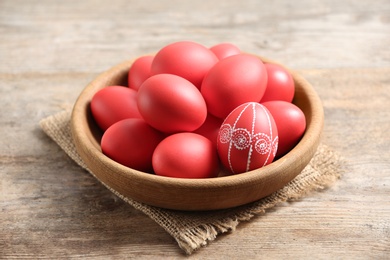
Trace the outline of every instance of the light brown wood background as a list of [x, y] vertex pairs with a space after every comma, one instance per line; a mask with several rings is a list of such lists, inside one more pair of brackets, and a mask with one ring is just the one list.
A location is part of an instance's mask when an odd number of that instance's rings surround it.
[[208, 46], [221, 42], [232, 42], [243, 50], [274, 59], [293, 69], [298, 70], [312, 83], [322, 99], [325, 111], [325, 125], [323, 141], [346, 158], [346, 170], [341, 179], [327, 190], [312, 194], [296, 202], [282, 204], [248, 223], [240, 224], [236, 232], [220, 236], [207, 247], [198, 251], [190, 258], [199, 259], [388, 259], [390, 251], [390, 6], [389, 0], [355, 1], [308, 1], [258, 1], [254, 0], [210, 1], [189, 1], [69, 0], [65, 1], [43, 0], [0, 0], [0, 258], [115, 258], [186, 258], [173, 239], [154, 222], [113, 195], [89, 175], [76, 166], [39, 128], [38, 123], [40, 119], [71, 106], [84, 86], [101, 72], [121, 61], [156, 51], [164, 45], [177, 40], [193, 40]]

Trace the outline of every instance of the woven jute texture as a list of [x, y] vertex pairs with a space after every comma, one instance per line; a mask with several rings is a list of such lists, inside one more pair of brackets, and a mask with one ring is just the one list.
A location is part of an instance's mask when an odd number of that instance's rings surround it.
[[[177, 242], [180, 248], [187, 254], [191, 254], [196, 250], [212, 241], [220, 234], [234, 231], [240, 222], [251, 220], [254, 216], [265, 214], [267, 209], [269, 209], [280, 203], [295, 200], [300, 198], [315, 190], [321, 190], [332, 184], [335, 180], [339, 178], [341, 173], [341, 159], [334, 151], [324, 144], [320, 144], [316, 153], [305, 169], [293, 180], [283, 188], [267, 197], [253, 203], [234, 208], [222, 210], [205, 212], [190, 212], [169, 210], [150, 206], [122, 196], [106, 185], [106, 187], [129, 204], [142, 212], [152, 219], [170, 234]], [[71, 135], [70, 122], [71, 111], [67, 110], [45, 118], [40, 121], [40, 125], [44, 132], [56, 142], [75, 162], [94, 176], [93, 172], [90, 171], [80, 158], [77, 152]]]

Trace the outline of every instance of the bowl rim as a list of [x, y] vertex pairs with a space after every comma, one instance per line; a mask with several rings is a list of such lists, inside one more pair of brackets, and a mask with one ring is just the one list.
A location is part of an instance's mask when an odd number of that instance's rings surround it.
[[[286, 171], [287, 167], [297, 163], [300, 165], [294, 166], [301, 170], [307, 165], [308, 161], [302, 161], [301, 158], [309, 156], [310, 158], [314, 155], [320, 140], [317, 134], [321, 135], [324, 122], [324, 115], [321, 100], [309, 82], [296, 72], [292, 71], [279, 63], [257, 55], [264, 63], [275, 63], [280, 65], [287, 69], [292, 75], [295, 83], [300, 85], [300, 89], [307, 97], [307, 104], [310, 108], [311, 113], [307, 119], [307, 127], [303, 136], [297, 145], [289, 152], [270, 164], [261, 168], [239, 174], [210, 178], [191, 179], [160, 176], [135, 170], [120, 164], [114, 161], [105, 155], [96, 147], [97, 143], [90, 139], [86, 125], [83, 121], [88, 120], [86, 110], [92, 97], [91, 93], [95, 92], [105, 86], [109, 86], [116, 79], [112, 79], [113, 75], [117, 75], [126, 73], [135, 59], [125, 61], [116, 65], [99, 75], [82, 90], [74, 105], [71, 117], [71, 132], [78, 152], [83, 161], [89, 166], [93, 163], [99, 162], [106, 166], [106, 170], [111, 170], [122, 175], [115, 177], [119, 179], [124, 178], [130, 178], [136, 182], [147, 182], [153, 185], [160, 185], [173, 188], [178, 187], [182, 190], [197, 190], [201, 191], [206, 189], [211, 191], [226, 188], [234, 189], [238, 186], [246, 186], [255, 185], [259, 182], [269, 183], [276, 171]], [[142, 198], [130, 195], [131, 198], [150, 205], [174, 209], [187, 210], [181, 206], [175, 206], [171, 207], [163, 203], [146, 201]], [[189, 210], [208, 210], [207, 205], [204, 208], [200, 207], [189, 208]], [[289, 176], [289, 181], [296, 177], [300, 172]], [[248, 199], [247, 203], [252, 202], [260, 198]], [[117, 191], [125, 197], [129, 196]], [[102, 182], [106, 184], [101, 178], [97, 177]]]

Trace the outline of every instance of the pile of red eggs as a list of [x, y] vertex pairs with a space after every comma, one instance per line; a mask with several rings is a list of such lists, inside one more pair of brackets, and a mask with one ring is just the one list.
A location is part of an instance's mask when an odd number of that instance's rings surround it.
[[295, 89], [293, 79], [289, 71], [277, 64], [263, 62], [259, 57], [241, 52], [237, 46], [229, 43], [222, 43], [209, 48], [194, 42], [183, 41], [170, 44], [162, 48], [154, 55], [138, 57], [129, 69], [127, 86], [109, 86], [102, 89], [94, 95], [90, 104], [93, 117], [100, 128], [104, 131], [101, 141], [102, 152], [113, 160], [130, 168], [163, 176], [186, 178], [202, 178], [217, 177], [225, 169], [232, 174], [247, 172], [264, 166], [287, 153], [299, 142], [305, 130], [306, 124], [304, 113], [292, 103]]

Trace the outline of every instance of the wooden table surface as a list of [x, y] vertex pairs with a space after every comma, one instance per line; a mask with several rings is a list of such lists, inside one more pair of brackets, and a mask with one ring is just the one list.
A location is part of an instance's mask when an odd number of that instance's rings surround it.
[[71, 106], [84, 86], [102, 71], [122, 61], [156, 51], [166, 44], [180, 40], [191, 40], [210, 46], [222, 42], [232, 42], [243, 50], [277, 60], [298, 71], [311, 82], [323, 101], [325, 116], [323, 142], [345, 157], [345, 171], [340, 180], [324, 191], [313, 193], [298, 201], [277, 206], [264, 215], [242, 224], [232, 233], [220, 236], [207, 247], [199, 250], [190, 257], [196, 259], [303, 259], [389, 259], [390, 247], [390, 6], [389, 0], [355, 1], [351, 0], [341, 1], [258, 1], [254, 0], [210, 1], [186, 1], [70, 0], [66, 1], [0, 0], [0, 7], [0, 215], [0, 258], [129, 258], [185, 258], [174, 239], [149, 218], [117, 198], [68, 158], [57, 145], [40, 130], [38, 122], [43, 118]]

